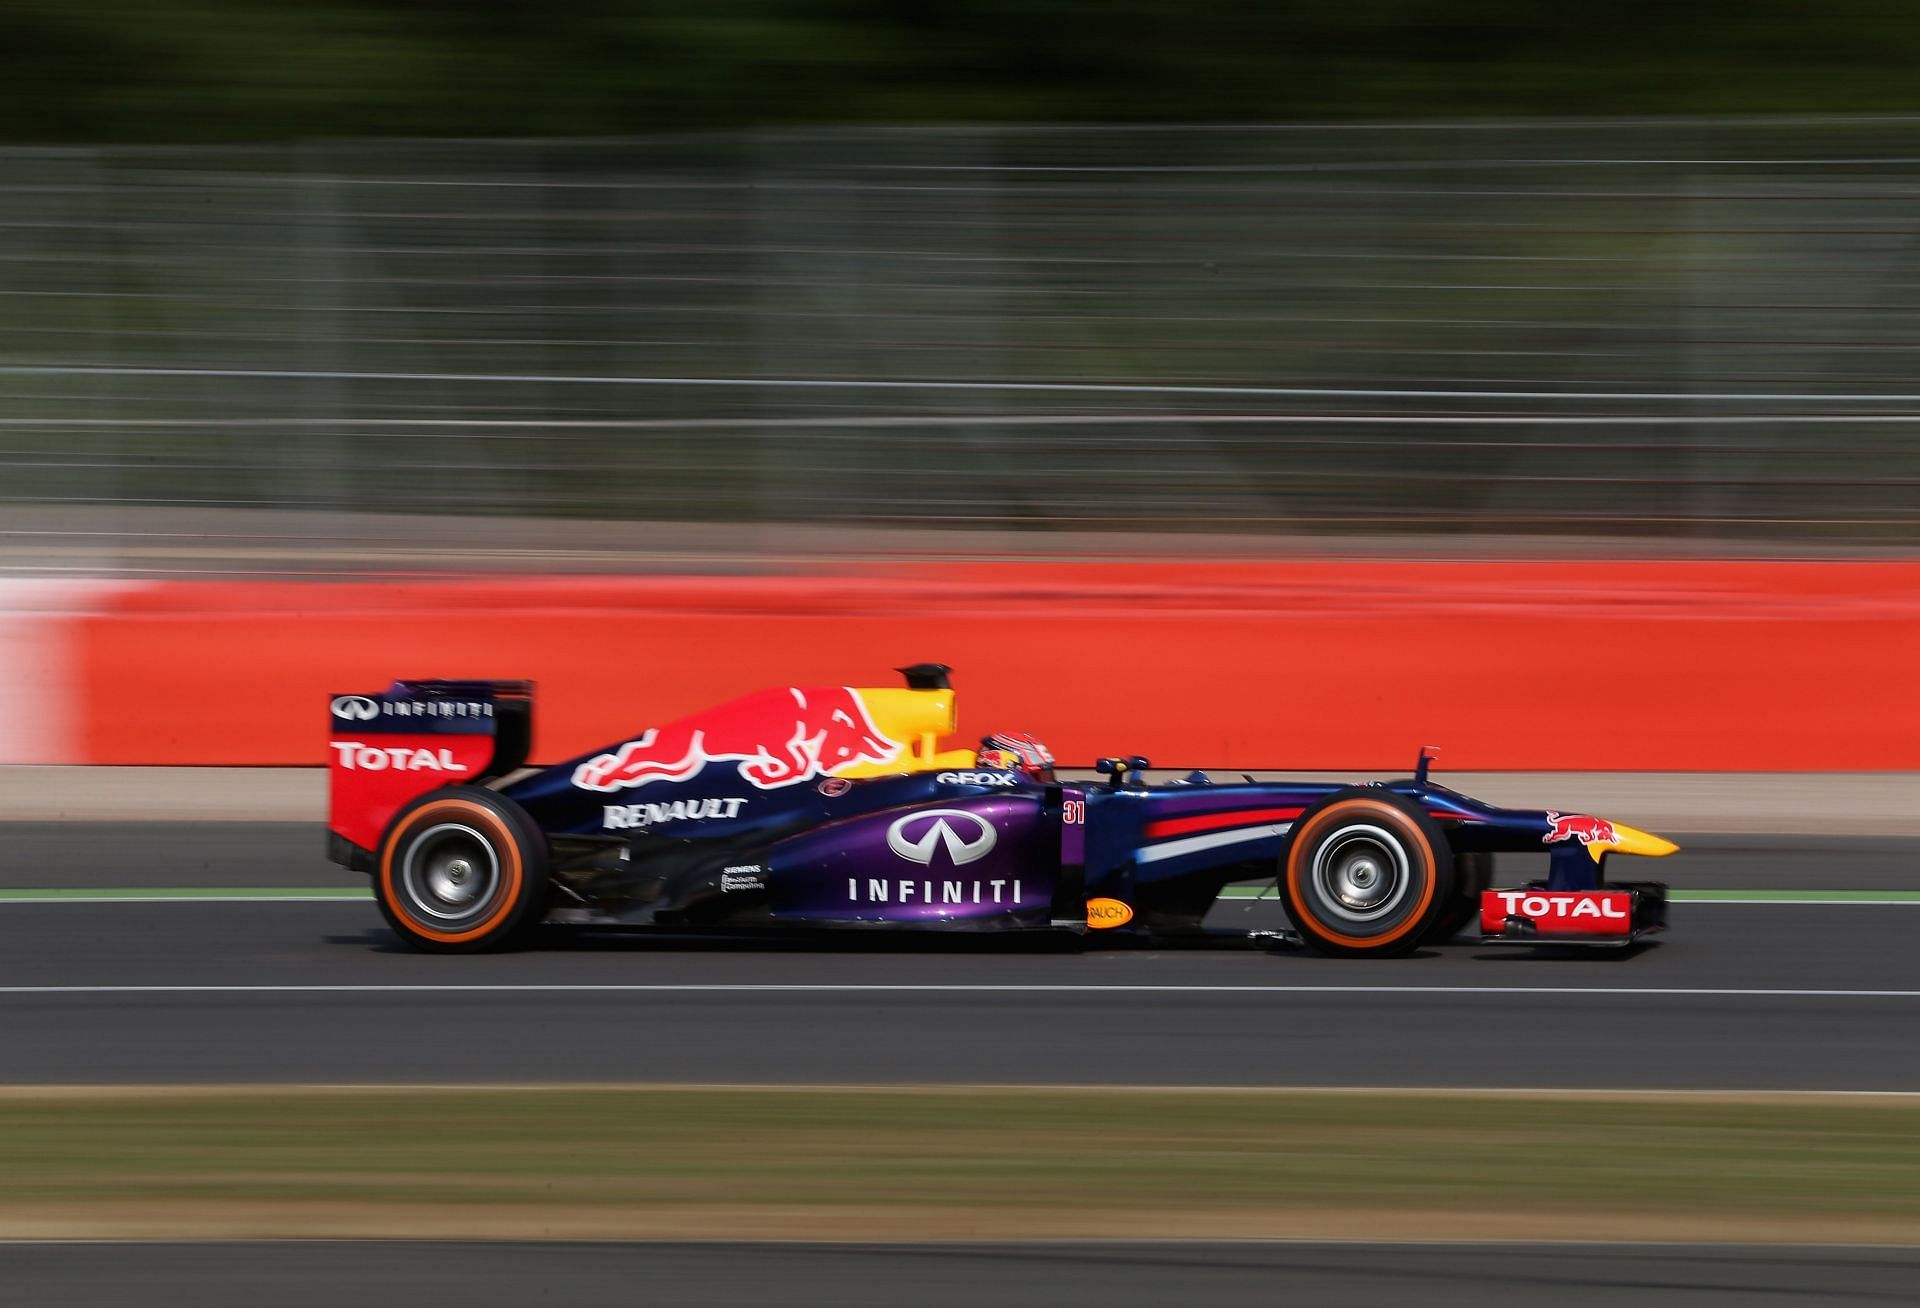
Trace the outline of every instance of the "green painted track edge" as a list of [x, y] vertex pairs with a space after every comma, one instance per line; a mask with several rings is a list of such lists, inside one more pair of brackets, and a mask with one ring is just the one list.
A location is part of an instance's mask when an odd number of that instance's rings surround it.
[[117, 901], [236, 900], [259, 901], [282, 900], [370, 900], [370, 890], [365, 886], [289, 887], [90, 887], [0, 888], [0, 903], [26, 901]]
[[[1857, 890], [1853, 889], [1698, 889], [1669, 888], [1669, 900], [1675, 902], [1781, 904], [1856, 903], [1920, 903], [1920, 889]], [[1273, 888], [1243, 885], [1226, 887], [1221, 897], [1227, 899], [1277, 898]]]
[[[371, 897], [367, 886], [310, 887], [68, 887], [0, 888], [0, 902], [265, 901], [365, 901]], [[1668, 897], [1675, 902], [1762, 904], [1920, 904], [1920, 889], [1858, 890], [1779, 889], [1672, 889]], [[1229, 886], [1220, 897], [1234, 900], [1277, 899], [1271, 887]]]

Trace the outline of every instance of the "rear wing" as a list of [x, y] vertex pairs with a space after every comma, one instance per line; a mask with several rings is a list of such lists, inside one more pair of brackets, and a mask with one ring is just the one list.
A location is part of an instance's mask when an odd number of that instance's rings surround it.
[[479, 681], [398, 680], [382, 693], [333, 695], [330, 700], [328, 855], [333, 862], [365, 871], [373, 866], [373, 851], [396, 813], [418, 795], [445, 785], [483, 782], [509, 774], [524, 764], [531, 748], [533, 683], [522, 680]]

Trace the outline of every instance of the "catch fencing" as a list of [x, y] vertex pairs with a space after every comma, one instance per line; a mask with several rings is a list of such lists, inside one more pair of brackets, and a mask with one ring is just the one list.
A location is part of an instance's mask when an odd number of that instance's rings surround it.
[[8, 150], [0, 164], [0, 501], [75, 511], [275, 509], [695, 522], [1356, 536], [1561, 537], [1803, 551], [1912, 547], [1920, 532], [1920, 120], [1891, 118], [1238, 127], [830, 130], [616, 141], [365, 142], [272, 149]]

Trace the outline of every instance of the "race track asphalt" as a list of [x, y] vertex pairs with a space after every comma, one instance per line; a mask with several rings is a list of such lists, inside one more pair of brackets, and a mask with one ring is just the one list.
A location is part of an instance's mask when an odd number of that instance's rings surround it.
[[1629, 1302], [1654, 1308], [1742, 1308], [1763, 1304], [1911, 1304], [1920, 1290], [1920, 1250], [1807, 1247], [1295, 1244], [1271, 1243], [955, 1245], [643, 1244], [472, 1244], [324, 1241], [232, 1244], [0, 1244], [0, 1278], [13, 1302], [81, 1308], [138, 1303], [149, 1308], [235, 1308], [444, 1303], [470, 1308], [519, 1308], [561, 1302], [576, 1308], [637, 1303], [687, 1305], [949, 1306], [1096, 1303], [1112, 1308], [1168, 1304], [1261, 1305], [1300, 1303], [1329, 1308], [1416, 1303], [1432, 1308], [1476, 1308], [1503, 1302], [1594, 1308]]
[[[892, 939], [857, 948], [555, 935], [542, 950], [487, 956], [424, 956], [403, 950], [368, 900], [317, 902], [0, 902], [0, 1081], [11, 1083], [680, 1081], [766, 1083], [981, 1083], [1920, 1090], [1920, 1044], [1905, 1038], [1920, 1016], [1919, 905], [1677, 904], [1672, 933], [1636, 954], [1553, 954], [1457, 942], [1396, 961], [1333, 960], [1285, 949], [1053, 951]], [[1215, 914], [1266, 927], [1282, 922], [1272, 903], [1227, 903]]]
[[[558, 935], [537, 952], [436, 958], [403, 951], [368, 899], [309, 901], [0, 902], [0, 1082], [16, 1084], [239, 1082], [408, 1083], [624, 1081], [1766, 1089], [1920, 1090], [1920, 1046], [1905, 1037], [1920, 1018], [1920, 904], [1676, 904], [1671, 935], [1637, 954], [1553, 956], [1456, 942], [1389, 963], [1331, 960], [1286, 950], [1042, 952], [1020, 948], [875, 942], [858, 949]], [[716, 1304], [1259, 1303], [1479, 1305], [1508, 1298], [1563, 1304], [1909, 1303], [1920, 1299], [1920, 1256], [1911, 1250], [1747, 1247], [1197, 1243], [985, 1246], [502, 1244], [316, 1241], [310, 1243], [0, 1243], [0, 1281], [7, 1303], [184, 1305], [633, 1303]], [[364, 882], [323, 862], [313, 826], [177, 823], [151, 827], [12, 824], [0, 830], [0, 890], [358, 887]], [[1743, 889], [1920, 890], [1920, 841], [1742, 837], [1689, 839], [1684, 857], [1660, 868], [1676, 885]], [[1279, 927], [1276, 905], [1227, 901], [1215, 921]]]

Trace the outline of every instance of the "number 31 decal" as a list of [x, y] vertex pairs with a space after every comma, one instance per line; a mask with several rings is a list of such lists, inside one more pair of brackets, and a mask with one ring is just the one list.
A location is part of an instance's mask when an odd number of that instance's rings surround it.
[[1083, 825], [1085, 820], [1085, 804], [1083, 800], [1068, 800], [1063, 802], [1062, 811], [1062, 817], [1063, 825]]

